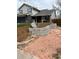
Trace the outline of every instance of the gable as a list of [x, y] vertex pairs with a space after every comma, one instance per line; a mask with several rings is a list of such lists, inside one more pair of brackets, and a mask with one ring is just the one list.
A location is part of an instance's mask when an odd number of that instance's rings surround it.
[[39, 11], [41, 11], [36, 8], [24, 3], [20, 8], [17, 9], [19, 10], [24, 6], [30, 7], [31, 8], [39, 12]]
[[33, 16], [34, 15], [39, 12], [39, 10], [29, 5], [25, 4], [23, 4], [19, 9], [20, 14], [24, 14]]

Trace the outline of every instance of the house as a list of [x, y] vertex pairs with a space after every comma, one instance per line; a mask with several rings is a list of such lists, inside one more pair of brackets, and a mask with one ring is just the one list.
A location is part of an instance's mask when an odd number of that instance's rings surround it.
[[31, 22], [33, 18], [30, 16], [32, 16], [38, 13], [39, 12], [41, 11], [36, 8], [24, 3], [18, 10], [19, 12], [17, 16], [17, 23], [18, 23]]
[[41, 23], [45, 22], [49, 22], [50, 20], [50, 18], [52, 10], [48, 10], [47, 9], [43, 10], [40, 10], [40, 12], [34, 15], [36, 23], [37, 22], [43, 22]]
[[50, 22], [50, 18], [53, 11], [54, 13], [54, 10], [50, 10], [46, 9], [44, 10], [40, 10], [40, 12], [34, 15], [36, 23], [37, 22], [43, 22], [41, 23], [46, 22]]
[[52, 22], [61, 24], [61, 14], [59, 9], [55, 9], [47, 10], [49, 9], [39, 10], [36, 8], [24, 3], [19, 9], [18, 8], [19, 14], [17, 16], [17, 22], [19, 23], [32, 22], [34, 19], [36, 23], [37, 22], [43, 22], [41, 23], [46, 22]]
[[40, 10], [40, 12], [39, 12], [32, 17], [35, 17], [35, 21], [38, 22], [43, 22], [41, 23], [45, 22], [49, 22], [52, 23], [50, 22], [57, 23], [57, 25], [61, 26], [61, 13], [59, 9], [54, 9], [50, 10], [46, 9], [44, 10]]

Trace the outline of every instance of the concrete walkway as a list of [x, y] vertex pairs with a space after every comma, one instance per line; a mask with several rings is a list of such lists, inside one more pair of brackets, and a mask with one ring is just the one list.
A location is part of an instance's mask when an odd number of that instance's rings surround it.
[[17, 59], [37, 59], [39, 58], [28, 53], [26, 54], [21, 51], [22, 50], [17, 50]]

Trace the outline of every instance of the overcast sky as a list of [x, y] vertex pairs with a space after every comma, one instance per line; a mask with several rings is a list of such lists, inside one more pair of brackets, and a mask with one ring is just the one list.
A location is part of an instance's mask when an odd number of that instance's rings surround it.
[[27, 0], [27, 2], [23, 2], [20, 0], [21, 1], [17, 0], [17, 9], [24, 3], [28, 4], [37, 8], [41, 10], [42, 9], [52, 9], [52, 5], [54, 4], [56, 0]]

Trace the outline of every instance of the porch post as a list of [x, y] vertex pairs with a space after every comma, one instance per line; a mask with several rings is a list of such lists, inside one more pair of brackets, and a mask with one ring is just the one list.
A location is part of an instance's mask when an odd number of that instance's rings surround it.
[[36, 25], [37, 23], [37, 15], [36, 17]]
[[41, 18], [41, 22], [43, 23], [43, 15]]
[[51, 19], [49, 17], [50, 22], [51, 24]]
[[51, 16], [49, 17], [50, 23], [52, 23], [52, 21]]

